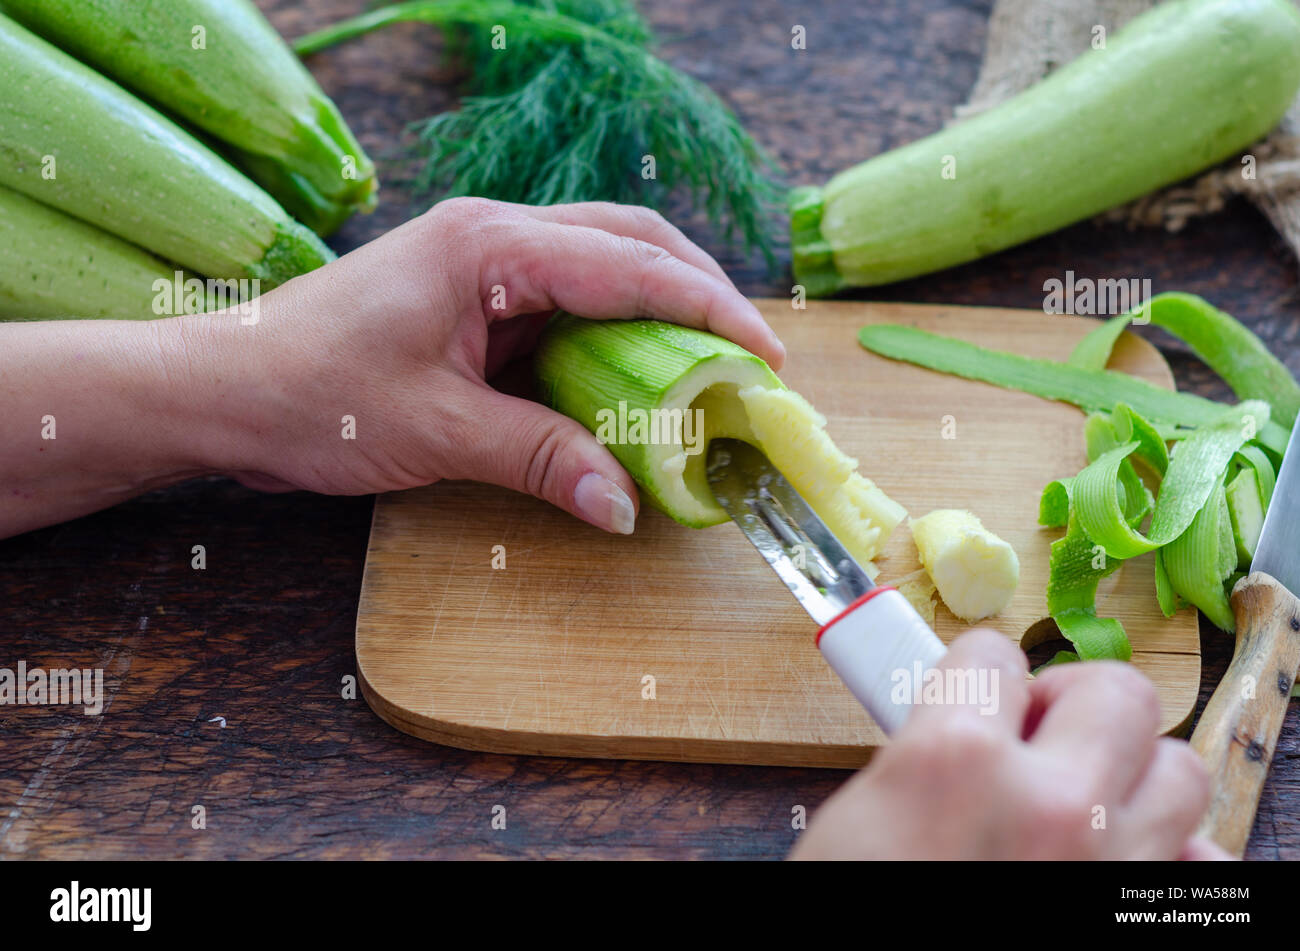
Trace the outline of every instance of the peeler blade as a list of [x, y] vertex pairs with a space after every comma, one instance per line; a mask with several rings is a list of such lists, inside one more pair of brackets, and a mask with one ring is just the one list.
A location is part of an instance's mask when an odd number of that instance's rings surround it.
[[872, 580], [818, 516], [763, 452], [743, 441], [732, 439], [713, 439], [708, 447], [707, 478], [715, 498], [815, 621], [824, 626], [874, 587]]

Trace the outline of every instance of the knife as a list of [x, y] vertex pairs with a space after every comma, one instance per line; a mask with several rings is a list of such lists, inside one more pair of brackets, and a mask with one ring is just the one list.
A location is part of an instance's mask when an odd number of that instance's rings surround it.
[[1202, 757], [1211, 775], [1211, 802], [1199, 830], [1232, 854], [1242, 855], [1253, 824], [1260, 794], [1275, 748], [1300, 663], [1300, 602], [1294, 593], [1300, 591], [1300, 460], [1295, 426], [1292, 431], [1248, 574], [1235, 585], [1231, 599], [1236, 621], [1235, 651], [1227, 672], [1207, 704], [1191, 738], [1191, 745]]
[[713, 439], [707, 454], [707, 477], [714, 496], [813, 619], [821, 625], [816, 642], [824, 658], [885, 733], [892, 734], [904, 723], [914, 698], [920, 695], [923, 676], [943, 655], [947, 649], [903, 595], [893, 587], [876, 585], [825, 524], [763, 453], [748, 443], [732, 439]]

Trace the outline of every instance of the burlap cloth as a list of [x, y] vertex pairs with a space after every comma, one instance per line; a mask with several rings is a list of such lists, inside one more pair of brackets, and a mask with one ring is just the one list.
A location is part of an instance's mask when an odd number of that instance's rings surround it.
[[[1092, 47], [1095, 26], [1104, 26], [1107, 37], [1154, 4], [1153, 0], [997, 0], [991, 15], [984, 62], [968, 102], [957, 109], [954, 122], [976, 114], [1020, 92]], [[1254, 178], [1246, 177], [1239, 157], [1204, 173], [1192, 182], [1164, 189], [1106, 213], [1101, 217], [1135, 226], [1161, 226], [1177, 232], [1190, 218], [1219, 211], [1230, 196], [1240, 194], [1257, 205], [1300, 257], [1300, 99], [1296, 100], [1271, 136], [1247, 150], [1255, 159]]]

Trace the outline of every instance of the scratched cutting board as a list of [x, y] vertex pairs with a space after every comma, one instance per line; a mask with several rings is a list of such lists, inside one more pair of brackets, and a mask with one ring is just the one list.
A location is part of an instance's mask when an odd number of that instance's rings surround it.
[[[480, 750], [529, 754], [840, 767], [860, 766], [884, 737], [823, 661], [813, 643], [816, 627], [731, 522], [705, 530], [688, 530], [646, 506], [633, 537], [612, 537], [529, 497], [485, 485], [448, 482], [377, 499], [358, 614], [356, 649], [364, 696], [381, 718], [402, 731], [439, 743]], [[866, 322], [906, 323], [1033, 356], [1063, 359], [1095, 321], [1017, 310], [813, 301], [802, 313], [775, 299], [756, 302], [789, 348], [783, 379], [828, 417], [830, 434], [884, 490], [916, 516], [940, 507], [969, 508], [1017, 550], [1021, 564], [1020, 586], [1007, 612], [985, 622], [1029, 647], [1055, 626], [1043, 622], [1049, 546], [1060, 532], [1037, 527], [1039, 491], [1053, 478], [1075, 474], [1085, 463], [1081, 413], [1074, 408], [876, 357], [856, 345], [856, 330]], [[1193, 710], [1201, 672], [1195, 611], [1164, 619], [1155, 601], [1151, 555], [1127, 563], [1102, 586], [1099, 612], [1123, 619], [1134, 646], [1133, 661], [1158, 685], [1165, 731], [1183, 726]], [[1172, 374], [1153, 346], [1125, 333], [1111, 365], [1172, 388]], [[918, 568], [909, 531], [902, 525], [879, 560], [883, 582]], [[934, 627], [949, 642], [965, 627], [939, 604]], [[494, 546], [504, 546], [505, 568], [492, 568]], [[955, 426], [955, 438], [941, 438], [947, 415]]]

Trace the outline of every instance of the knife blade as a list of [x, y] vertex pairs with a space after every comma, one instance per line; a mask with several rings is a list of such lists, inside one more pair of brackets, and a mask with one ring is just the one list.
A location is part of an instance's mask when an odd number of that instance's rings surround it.
[[1227, 672], [1207, 704], [1190, 742], [1203, 759], [1211, 774], [1211, 800], [1199, 830], [1230, 852], [1242, 856], [1254, 822], [1259, 797], [1273, 754], [1300, 663], [1300, 541], [1300, 445], [1297, 426], [1292, 431], [1247, 576], [1238, 581], [1230, 598], [1236, 621], [1236, 646]]
[[740, 440], [716, 439], [711, 442], [707, 464], [707, 477], [716, 499], [815, 621], [824, 626], [876, 585], [811, 508], [761, 451]]
[[1250, 568], [1251, 572], [1264, 572], [1278, 581], [1291, 593], [1300, 592], [1300, 461], [1293, 449], [1297, 444], [1296, 434], [1300, 427], [1295, 427], [1292, 431], [1257, 544]]
[[707, 479], [716, 499], [811, 617], [821, 626], [816, 645], [845, 684], [887, 734], [895, 731], [907, 717], [914, 691], [894, 691], [899, 676], [919, 679], [942, 658], [946, 648], [911, 605], [894, 587], [878, 586], [765, 454], [750, 444], [735, 439], [715, 439], [710, 442], [706, 464]]

